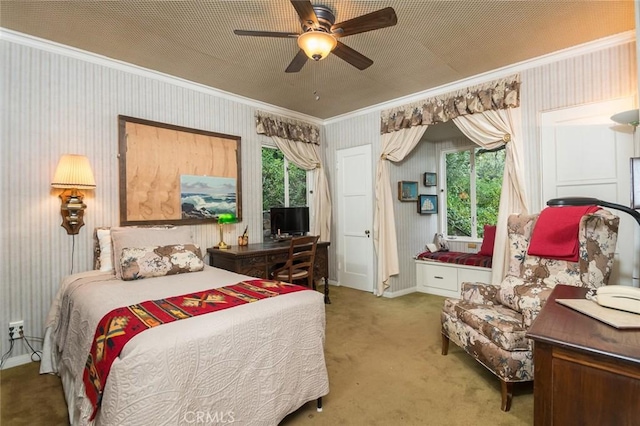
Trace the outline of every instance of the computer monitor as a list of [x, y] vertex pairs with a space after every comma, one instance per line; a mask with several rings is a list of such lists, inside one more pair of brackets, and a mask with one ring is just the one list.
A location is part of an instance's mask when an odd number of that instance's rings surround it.
[[309, 207], [272, 207], [270, 210], [271, 234], [275, 236], [289, 236], [306, 235], [309, 231]]

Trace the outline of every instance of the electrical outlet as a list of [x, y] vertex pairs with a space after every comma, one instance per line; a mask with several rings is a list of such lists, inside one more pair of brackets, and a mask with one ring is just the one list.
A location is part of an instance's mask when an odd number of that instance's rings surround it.
[[[17, 321], [13, 322], [9, 322], [9, 336], [10, 340], [14, 340], [21, 339], [23, 334], [24, 334], [24, 321]], [[21, 334], [22, 331], [22, 336]]]

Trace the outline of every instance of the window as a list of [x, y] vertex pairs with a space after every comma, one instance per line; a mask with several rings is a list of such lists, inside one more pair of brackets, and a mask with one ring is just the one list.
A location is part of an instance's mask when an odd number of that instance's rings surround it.
[[288, 161], [280, 150], [272, 147], [262, 147], [262, 181], [263, 203], [263, 230], [265, 236], [270, 236], [269, 211], [271, 207], [294, 207], [307, 206], [307, 172]]
[[496, 224], [497, 220], [502, 183], [505, 157], [504, 147], [497, 150], [488, 150], [476, 147], [469, 147], [454, 151], [442, 151], [446, 191], [446, 199], [444, 215], [444, 222], [447, 236], [477, 239], [482, 239], [485, 224]]

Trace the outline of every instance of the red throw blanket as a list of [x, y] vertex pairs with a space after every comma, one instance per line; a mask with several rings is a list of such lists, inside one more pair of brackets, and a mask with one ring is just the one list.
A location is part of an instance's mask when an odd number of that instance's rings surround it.
[[576, 262], [578, 261], [579, 253], [579, 227], [582, 216], [596, 211], [600, 208], [596, 206], [564, 206], [562, 207], [549, 207], [543, 210], [540, 214], [534, 228], [528, 250], [528, 254], [541, 257]]
[[83, 375], [86, 394], [94, 407], [90, 420], [94, 419], [101, 401], [102, 394], [111, 366], [127, 342], [136, 335], [143, 331], [156, 326], [257, 301], [276, 296], [308, 289], [309, 288], [282, 282], [256, 279], [210, 290], [162, 299], [142, 302], [134, 305], [114, 309], [103, 317], [98, 324], [90, 352], [88, 356]]

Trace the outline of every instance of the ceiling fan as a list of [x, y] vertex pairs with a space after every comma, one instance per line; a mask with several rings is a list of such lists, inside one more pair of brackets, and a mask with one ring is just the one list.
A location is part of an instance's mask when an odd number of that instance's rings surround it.
[[246, 36], [288, 38], [296, 38], [300, 49], [285, 71], [289, 73], [299, 72], [309, 58], [317, 61], [323, 59], [332, 53], [360, 70], [364, 70], [373, 64], [372, 60], [353, 49], [340, 42], [339, 38], [396, 25], [397, 17], [393, 8], [389, 7], [336, 24], [334, 15], [331, 9], [326, 6], [319, 5], [313, 6], [309, 0], [290, 0], [300, 18], [303, 33], [234, 30], [235, 35]]

